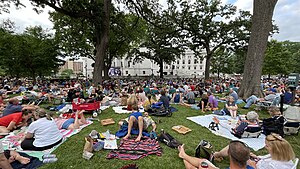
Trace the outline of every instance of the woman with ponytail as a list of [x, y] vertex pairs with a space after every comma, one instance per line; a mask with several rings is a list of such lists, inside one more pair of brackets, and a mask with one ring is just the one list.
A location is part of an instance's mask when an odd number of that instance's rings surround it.
[[37, 109], [36, 112], [36, 116], [37, 120], [31, 123], [28, 128], [24, 141], [23, 140], [20, 147], [24, 150], [30, 150], [41, 151], [52, 148], [54, 146], [59, 144], [62, 140], [62, 136], [55, 122], [47, 112], [43, 109]]

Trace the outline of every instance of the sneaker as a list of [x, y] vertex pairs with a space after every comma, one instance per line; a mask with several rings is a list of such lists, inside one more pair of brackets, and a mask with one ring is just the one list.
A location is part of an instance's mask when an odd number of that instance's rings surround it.
[[44, 164], [49, 163], [53, 163], [59, 160], [56, 158], [47, 158], [43, 160], [43, 162]]
[[52, 158], [56, 158], [56, 155], [54, 154], [46, 154], [42, 156], [43, 159]]

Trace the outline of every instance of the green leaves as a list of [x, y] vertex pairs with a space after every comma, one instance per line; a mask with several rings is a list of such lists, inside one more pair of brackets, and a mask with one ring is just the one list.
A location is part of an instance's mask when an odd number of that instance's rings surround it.
[[45, 76], [53, 74], [53, 72], [57, 71], [59, 65], [60, 59], [56, 58], [59, 56], [58, 48], [50, 34], [49, 34], [40, 27], [31, 27], [26, 29], [23, 34], [18, 34], [12, 33], [3, 29], [0, 32], [0, 58], [2, 61], [0, 64], [1, 67], [8, 75], [16, 77], [30, 77], [34, 78], [38, 76]]

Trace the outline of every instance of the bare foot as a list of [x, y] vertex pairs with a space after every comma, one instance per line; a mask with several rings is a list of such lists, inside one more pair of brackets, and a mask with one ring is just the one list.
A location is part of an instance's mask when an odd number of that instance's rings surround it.
[[128, 134], [122, 139], [127, 139], [132, 135]]
[[139, 142], [141, 140], [141, 136], [138, 136], [135, 141], [135, 142]]
[[30, 161], [30, 159], [22, 156], [20, 156], [15, 159], [20, 162], [22, 164], [28, 164]]
[[213, 120], [216, 124], [219, 124], [220, 123], [219, 119], [215, 116], [214, 115]]
[[182, 146], [178, 146], [179, 154], [178, 154], [180, 158], [184, 158], [184, 157], [186, 154], [184, 148], [184, 144], [180, 145]]

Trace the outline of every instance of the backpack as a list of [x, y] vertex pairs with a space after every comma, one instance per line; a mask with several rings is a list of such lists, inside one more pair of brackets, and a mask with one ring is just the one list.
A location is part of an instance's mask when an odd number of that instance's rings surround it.
[[285, 135], [288, 135], [297, 134], [297, 136], [300, 128], [300, 123], [298, 122], [286, 122], [284, 125], [283, 130]]
[[284, 127], [285, 118], [282, 116], [276, 116], [271, 118], [265, 119], [263, 119], [263, 123], [262, 127], [263, 131], [263, 134], [267, 135], [266, 136], [272, 133], [276, 133], [283, 137], [284, 135], [283, 127]]
[[203, 158], [207, 159], [212, 162], [213, 162], [212, 156], [213, 152], [213, 147], [211, 143], [205, 140], [201, 140], [197, 147], [196, 146], [195, 153], [195, 157], [199, 158]]
[[151, 116], [166, 116], [171, 117], [172, 115], [172, 113], [169, 109], [164, 107], [162, 102], [156, 102], [158, 103], [153, 103], [149, 109], [148, 110], [148, 114]]
[[174, 103], [179, 103], [180, 101], [180, 94], [175, 94], [174, 101]]
[[159, 133], [158, 140], [163, 143], [172, 148], [176, 148], [182, 144], [179, 142], [173, 137], [168, 133], [167, 133], [162, 130], [161, 134], [160, 135]]

